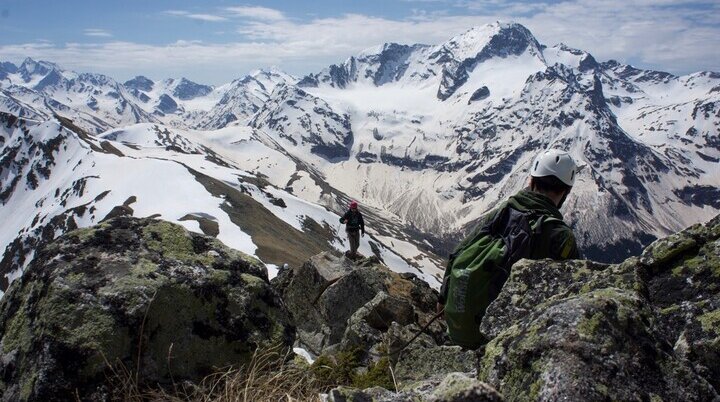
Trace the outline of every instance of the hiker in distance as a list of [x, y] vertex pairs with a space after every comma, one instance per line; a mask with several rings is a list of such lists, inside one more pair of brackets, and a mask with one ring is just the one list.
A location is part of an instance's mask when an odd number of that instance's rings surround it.
[[365, 227], [363, 217], [358, 208], [358, 204], [356, 201], [352, 201], [349, 205], [349, 209], [340, 219], [340, 223], [346, 225], [346, 231], [350, 245], [350, 251], [346, 255], [352, 259], [356, 259], [359, 255], [357, 251], [359, 247], [360, 239], [361, 234], [364, 238], [365, 232]]
[[511, 266], [521, 258], [538, 259], [550, 258], [555, 260], [574, 259], [580, 258], [573, 232], [564, 221], [560, 209], [574, 185], [577, 167], [574, 161], [567, 152], [551, 149], [538, 155], [531, 166], [528, 188], [520, 191], [481, 218], [475, 230], [459, 244], [451, 255], [445, 272], [440, 294], [439, 312], [443, 310], [452, 342], [469, 349], [476, 349], [487, 341], [480, 332], [479, 325], [488, 305], [498, 296], [510, 273]]

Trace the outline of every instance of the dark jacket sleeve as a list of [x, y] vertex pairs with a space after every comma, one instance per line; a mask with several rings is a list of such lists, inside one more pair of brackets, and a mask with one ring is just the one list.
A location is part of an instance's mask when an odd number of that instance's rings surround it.
[[365, 232], [365, 228], [364, 221], [362, 214], [359, 212], [358, 211], [359, 216], [359, 220], [361, 231], [364, 235]]
[[347, 223], [349, 214], [349, 211], [348, 211], [339, 219], [340, 223], [344, 223], [343, 224]]
[[551, 233], [550, 250], [549, 250], [551, 258], [557, 260], [580, 259], [581, 255], [577, 246], [576, 239], [572, 230], [568, 226], [561, 224], [554, 227]]
[[581, 254], [579, 251], [574, 234], [570, 230], [569, 234], [562, 243], [559, 248], [559, 259], [581, 259]]

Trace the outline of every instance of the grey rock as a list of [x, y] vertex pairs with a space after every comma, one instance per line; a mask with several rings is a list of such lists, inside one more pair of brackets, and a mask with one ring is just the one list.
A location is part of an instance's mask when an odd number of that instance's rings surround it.
[[294, 340], [293, 328], [278, 296], [268, 282], [266, 268], [256, 260], [225, 246], [216, 239], [188, 232], [180, 226], [159, 220], [119, 217], [90, 228], [75, 230], [57, 239], [41, 249], [22, 277], [12, 284], [0, 304], [0, 392], [4, 401], [57, 400], [108, 400], [112, 395], [107, 376], [123, 367], [137, 377], [139, 384], [167, 384], [187, 380], [198, 382], [216, 368], [246, 363], [256, 348], [274, 345], [289, 348]]
[[328, 402], [373, 402], [373, 398], [369, 395], [363, 391], [354, 388], [346, 387], [341, 386], [333, 389], [329, 392], [328, 397]]
[[[281, 295], [297, 326], [298, 340], [313, 353], [318, 355], [331, 348], [358, 346], [367, 347], [392, 325], [393, 320], [404, 324], [430, 321], [438, 294], [424, 282], [416, 278], [405, 278], [390, 270], [373, 257], [365, 259], [356, 263], [339, 254], [325, 252], [312, 257], [307, 263], [287, 270], [282, 270], [272, 282]], [[440, 338], [446, 329], [437, 322], [429, 331]]]
[[366, 350], [378, 343], [383, 341], [382, 336], [389, 328], [392, 323], [397, 323], [403, 325], [411, 324], [415, 321], [415, 317], [413, 305], [408, 300], [391, 296], [381, 290], [375, 297], [359, 309], [348, 319], [346, 329], [341, 342], [341, 346], [346, 349], [353, 346], [360, 346]]
[[469, 377], [461, 373], [450, 373], [437, 387], [432, 393], [428, 399], [429, 402], [498, 402], [502, 401], [502, 397], [494, 388], [487, 384], [480, 381], [473, 377]]
[[477, 357], [474, 351], [463, 350], [460, 346], [438, 346], [426, 348], [412, 344], [401, 353], [394, 371], [398, 386], [402, 389], [415, 382], [436, 378], [441, 379], [450, 373], [457, 372], [465, 373], [474, 377], [477, 373]]
[[491, 386], [463, 373], [451, 373], [446, 376], [423, 380], [397, 392], [390, 391], [383, 388], [376, 387], [363, 390], [347, 387], [339, 387], [331, 390], [328, 396], [328, 402], [406, 402], [410, 401], [417, 402], [501, 402], [503, 397]]
[[166, 94], [163, 94], [159, 99], [158, 103], [156, 106], [157, 110], [158, 110], [165, 114], [171, 114], [176, 112], [178, 108], [178, 104], [173, 98]]
[[512, 272], [499, 297], [490, 305], [480, 329], [493, 339], [486, 345], [480, 365], [479, 378], [496, 387], [509, 400], [632, 400], [659, 398], [663, 400], [720, 400], [716, 389], [718, 364], [718, 292], [720, 265], [720, 217], [704, 225], [699, 225], [654, 243], [638, 258], [631, 258], [620, 264], [602, 265], [584, 261], [521, 261], [512, 268]]

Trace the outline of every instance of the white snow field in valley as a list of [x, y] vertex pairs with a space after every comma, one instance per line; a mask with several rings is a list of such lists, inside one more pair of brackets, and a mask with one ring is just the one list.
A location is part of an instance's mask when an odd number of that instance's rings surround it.
[[2, 288], [21, 275], [37, 247], [71, 229], [95, 224], [110, 214], [127, 213], [140, 217], [154, 216], [180, 224], [193, 231], [213, 235], [231, 247], [256, 256], [272, 268], [297, 263], [322, 250], [346, 250], [345, 231], [337, 221], [351, 199], [358, 200], [367, 219], [368, 235], [362, 239], [360, 253], [377, 256], [397, 272], [412, 272], [437, 287], [448, 252], [481, 215], [526, 185], [529, 163], [542, 150], [551, 146], [568, 150], [580, 165], [577, 183], [561, 212], [575, 232], [585, 257], [607, 262], [621, 260], [659, 237], [716, 216], [720, 210], [720, 72], [700, 72], [685, 76], [635, 68], [614, 60], [601, 62], [586, 52], [563, 45], [543, 46], [523, 25], [498, 23], [471, 29], [437, 45], [382, 44], [306, 77], [293, 77], [277, 68], [256, 71], [216, 88], [181, 78], [154, 81], [141, 75], [122, 83], [100, 74], [72, 72], [50, 62], [28, 59], [20, 65], [0, 63], [0, 218], [5, 228], [0, 236]]

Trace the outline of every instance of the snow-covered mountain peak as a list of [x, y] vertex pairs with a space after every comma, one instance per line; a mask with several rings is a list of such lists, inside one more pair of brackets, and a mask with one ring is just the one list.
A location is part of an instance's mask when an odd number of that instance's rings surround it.
[[262, 77], [274, 77], [277, 79], [289, 82], [294, 82], [298, 79], [282, 70], [280, 67], [273, 65], [266, 68], [261, 68], [251, 71], [248, 75], [255, 78]]
[[217, 129], [225, 127], [231, 124], [246, 124], [252, 117], [269, 98], [277, 86], [286, 84], [293, 85], [297, 82], [296, 78], [276, 68], [258, 69], [243, 77], [235, 80], [231, 83], [221, 87], [216, 90], [221, 97], [196, 126], [207, 129]]
[[272, 66], [267, 69], [257, 69], [253, 71], [244, 78], [248, 79], [251, 78], [259, 82], [269, 94], [273, 91], [276, 85], [281, 84], [294, 84], [299, 80], [275, 66]]
[[[440, 45], [437, 51], [439, 55], [447, 56], [448, 52], [455, 59], [459, 61], [478, 57], [483, 52], [487, 58], [495, 56], [504, 57], [510, 55], [518, 55], [527, 50], [537, 54], [540, 49], [540, 45], [530, 31], [522, 25], [517, 23], [503, 23], [498, 22], [482, 26], [476, 26]], [[441, 57], [440, 62], [445, 61]]]
[[196, 83], [186, 78], [183, 77], [178, 79], [170, 78], [162, 81], [161, 85], [165, 88], [167, 93], [171, 93], [176, 98], [182, 100], [189, 100], [208, 95], [213, 91], [213, 87], [206, 85]]
[[600, 66], [599, 65], [594, 57], [589, 53], [582, 50], [571, 47], [563, 43], [560, 43], [552, 47], [543, 49], [543, 54], [546, 64], [549, 66], [560, 64], [576, 68], [582, 71], [588, 71]]
[[487, 62], [515, 58], [524, 58], [520, 62], [509, 62], [508, 66], [513, 67], [534, 65], [539, 68], [544, 62], [540, 45], [529, 30], [520, 24], [514, 23], [505, 24], [496, 23], [480, 27], [476, 27], [440, 45], [432, 52], [431, 57], [433, 63], [442, 67], [440, 83], [437, 94], [438, 99], [445, 101], [455, 94], [470, 78], [475, 69]]
[[144, 76], [140, 75], [123, 83], [126, 88], [144, 91], [147, 92], [151, 91], [153, 88], [155, 83], [150, 79]]
[[23, 62], [20, 66], [19, 69], [20, 72], [30, 75], [45, 75], [54, 69], [60, 69], [55, 63], [39, 60], [41, 61], [36, 61], [28, 56]]

